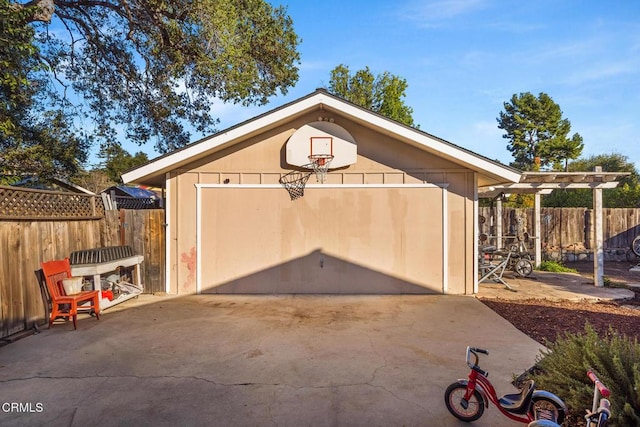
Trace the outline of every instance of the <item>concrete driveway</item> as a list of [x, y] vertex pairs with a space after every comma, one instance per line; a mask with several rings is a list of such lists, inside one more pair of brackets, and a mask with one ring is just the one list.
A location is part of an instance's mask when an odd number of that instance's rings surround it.
[[[76, 332], [68, 322], [0, 348], [0, 425], [105, 426], [216, 426], [220, 425], [249, 426], [465, 426], [448, 413], [443, 400], [444, 390], [451, 382], [468, 374], [463, 355], [468, 344], [491, 350], [481, 362], [500, 394], [515, 391], [510, 384], [513, 373], [520, 373], [532, 365], [541, 347], [471, 296], [219, 296], [160, 297], [145, 295], [106, 310], [100, 321], [83, 316]], [[491, 406], [475, 426], [514, 426]], [[13, 411], [10, 403], [22, 404]]]

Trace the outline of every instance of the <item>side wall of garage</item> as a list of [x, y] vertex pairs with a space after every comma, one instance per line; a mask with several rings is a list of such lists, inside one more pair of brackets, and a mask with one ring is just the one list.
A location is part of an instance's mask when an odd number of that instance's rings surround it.
[[[376, 293], [443, 292], [457, 294], [473, 293], [473, 219], [474, 173], [412, 145], [410, 141], [400, 141], [336, 114], [333, 119], [353, 135], [358, 145], [358, 159], [356, 164], [329, 173], [323, 188], [315, 188], [315, 177], [311, 176], [305, 198], [291, 201], [286, 190], [277, 184], [279, 177], [292, 169], [284, 160], [286, 140], [301, 126], [317, 119], [318, 112], [311, 112], [287, 124], [251, 136], [241, 141], [231, 141], [217, 152], [168, 174], [170, 261], [168, 273], [171, 293], [220, 292], [255, 292], [260, 282], [270, 281], [275, 292], [297, 292], [303, 280], [311, 292], [355, 292]], [[315, 268], [324, 279], [304, 280], [304, 270], [310, 274]], [[410, 185], [429, 185], [421, 192]], [[206, 185], [229, 185], [229, 189], [210, 187]], [[276, 251], [267, 247], [269, 242], [279, 245]], [[395, 265], [389, 268], [382, 260]]]

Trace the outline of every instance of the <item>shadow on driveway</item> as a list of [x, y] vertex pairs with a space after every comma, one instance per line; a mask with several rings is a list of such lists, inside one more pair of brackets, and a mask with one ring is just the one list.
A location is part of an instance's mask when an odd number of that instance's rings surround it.
[[[467, 344], [487, 348], [491, 355], [480, 360], [500, 394], [514, 392], [510, 379], [532, 365], [541, 347], [473, 297], [439, 296], [230, 296], [218, 295], [175, 297], [142, 296], [106, 310], [100, 320], [81, 318], [76, 332], [70, 324], [56, 324], [54, 328], [0, 348], [0, 401], [23, 403], [23, 411], [0, 411], [0, 425], [120, 425], [189, 426], [193, 425], [368, 426], [465, 426], [448, 413], [443, 400], [444, 389], [452, 382], [467, 375], [464, 354]], [[491, 407], [474, 426], [510, 426], [514, 424]]]

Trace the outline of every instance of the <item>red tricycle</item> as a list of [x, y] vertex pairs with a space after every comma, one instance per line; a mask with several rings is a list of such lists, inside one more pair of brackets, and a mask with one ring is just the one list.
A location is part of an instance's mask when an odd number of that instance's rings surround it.
[[[490, 402], [494, 404], [502, 414], [515, 421], [523, 423], [528, 423], [537, 419], [545, 419], [560, 423], [564, 420], [567, 410], [566, 406], [562, 400], [550, 392], [535, 389], [535, 384], [533, 380], [526, 381], [519, 393], [509, 394], [498, 397], [494, 388], [488, 378], [488, 373], [480, 368], [478, 354], [489, 354], [487, 350], [467, 346], [466, 361], [471, 370], [467, 379], [461, 379], [449, 386], [446, 390], [444, 398], [448, 410], [457, 418], [466, 422], [474, 421], [480, 418]], [[476, 359], [471, 361], [471, 354]]]

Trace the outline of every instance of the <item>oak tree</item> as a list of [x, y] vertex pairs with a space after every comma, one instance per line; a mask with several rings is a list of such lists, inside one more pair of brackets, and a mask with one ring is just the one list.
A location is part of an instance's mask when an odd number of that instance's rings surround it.
[[[18, 156], [33, 160], [51, 142], [66, 144], [71, 140], [77, 147], [76, 156], [81, 160], [89, 145], [126, 139], [141, 144], [153, 141], [158, 152], [167, 152], [186, 145], [192, 131], [199, 133], [212, 132], [218, 120], [215, 114], [216, 103], [264, 104], [276, 93], [285, 93], [298, 79], [298, 39], [285, 7], [274, 7], [265, 0], [36, 0], [28, 1], [0, 0], [0, 85], [0, 148], [15, 150], [14, 160], [7, 167], [21, 168]], [[57, 121], [55, 133], [47, 127], [52, 117]]]

